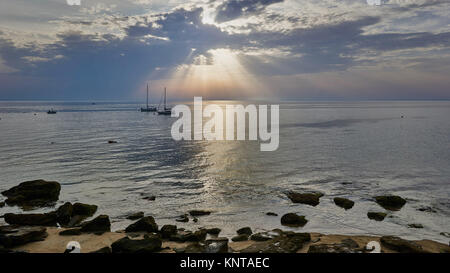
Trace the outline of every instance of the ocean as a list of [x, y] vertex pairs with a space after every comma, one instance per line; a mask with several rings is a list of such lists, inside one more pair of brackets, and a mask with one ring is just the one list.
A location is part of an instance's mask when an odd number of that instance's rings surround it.
[[[277, 151], [261, 153], [258, 141], [173, 141], [170, 131], [174, 118], [139, 112], [141, 104], [120, 102], [85, 102], [1, 101], [0, 109], [0, 190], [5, 190], [27, 180], [42, 179], [61, 182], [62, 186], [59, 205], [67, 201], [99, 205], [97, 213], [110, 215], [113, 230], [123, 229], [132, 222], [125, 217], [130, 213], [140, 211], [153, 216], [159, 225], [172, 224], [192, 230], [202, 227], [220, 227], [224, 236], [232, 236], [239, 227], [250, 226], [255, 232], [277, 228], [307, 232], [318, 232], [327, 234], [396, 235], [408, 239], [430, 239], [445, 243], [450, 240], [441, 233], [450, 231], [450, 101], [298, 101], [280, 102], [280, 143]], [[406, 198], [407, 203], [400, 211], [390, 212], [384, 221], [378, 222], [368, 219], [367, 211], [385, 211], [373, 201], [373, 196], [393, 193]], [[325, 194], [317, 207], [293, 203], [284, 195], [289, 190], [302, 191], [319, 191]], [[290, 211], [306, 216], [309, 221], [303, 228], [289, 228], [280, 225], [280, 217]], [[198, 222], [178, 223], [174, 219], [192, 209], [205, 209], [214, 211], [211, 215], [198, 217]], [[333, 204], [333, 197], [345, 197], [355, 201], [355, 206], [347, 211]], [[7, 206], [0, 209], [0, 215], [9, 212], [21, 212], [20, 208]], [[412, 223], [423, 224], [421, 229], [407, 227]], [[55, 115], [46, 114], [51, 107], [59, 112]], [[36, 212], [49, 211], [55, 208], [40, 208]], [[277, 213], [278, 217], [266, 215], [267, 211]], [[154, 202], [144, 198], [155, 195]], [[213, 101], [223, 105], [227, 101]], [[108, 144], [110, 139], [118, 143]], [[431, 207], [432, 212], [422, 210]]]

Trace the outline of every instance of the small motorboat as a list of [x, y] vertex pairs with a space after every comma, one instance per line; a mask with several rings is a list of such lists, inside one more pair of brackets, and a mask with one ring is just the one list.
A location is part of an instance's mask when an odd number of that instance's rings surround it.
[[47, 114], [55, 114], [58, 112], [52, 109], [48, 111]]

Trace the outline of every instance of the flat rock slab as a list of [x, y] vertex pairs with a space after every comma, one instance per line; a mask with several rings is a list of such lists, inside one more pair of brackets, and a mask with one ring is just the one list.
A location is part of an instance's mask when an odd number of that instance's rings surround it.
[[317, 206], [320, 202], [319, 199], [324, 195], [321, 193], [300, 193], [292, 191], [286, 194], [289, 199], [294, 203], [298, 203], [305, 204], [313, 206]]
[[111, 246], [113, 253], [152, 253], [160, 250], [162, 245], [161, 239], [156, 236], [146, 236], [142, 239], [133, 240], [127, 237], [122, 238], [115, 242]]
[[45, 227], [21, 227], [7, 226], [0, 228], [0, 244], [7, 248], [10, 248], [26, 244], [31, 242], [40, 241], [44, 240], [48, 235]]
[[6, 223], [13, 225], [28, 226], [56, 226], [57, 224], [57, 215], [54, 211], [50, 213], [34, 214], [20, 214], [8, 213], [4, 215], [4, 219]]
[[58, 182], [41, 180], [36, 180], [32, 181], [28, 181], [21, 183], [17, 186], [10, 189], [2, 192], [2, 195], [6, 196], [7, 198], [5, 202], [9, 205], [16, 205], [24, 207], [30, 207], [51, 206], [58, 200], [61, 188], [60, 184]]

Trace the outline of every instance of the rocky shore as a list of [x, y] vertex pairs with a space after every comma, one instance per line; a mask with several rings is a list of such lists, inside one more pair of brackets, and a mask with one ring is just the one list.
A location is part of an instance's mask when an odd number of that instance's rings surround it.
[[[212, 211], [204, 210], [191, 210], [174, 220], [174, 224], [159, 226], [152, 216], [146, 216], [144, 212], [136, 212], [127, 217], [132, 223], [122, 231], [111, 232], [111, 224], [108, 215], [96, 215], [98, 209], [96, 205], [66, 202], [53, 211], [45, 213], [28, 213], [18, 214], [8, 213], [2, 216], [8, 225], [0, 226], [0, 253], [28, 252], [33, 253], [93, 252], [100, 253], [152, 253], [156, 252], [169, 253], [333, 253], [365, 253], [375, 251], [390, 253], [450, 253], [450, 249], [448, 245], [428, 240], [412, 241], [393, 236], [360, 236], [330, 235], [278, 230], [254, 233], [250, 227], [244, 227], [237, 230], [235, 236], [228, 238], [220, 236], [221, 228], [201, 228], [191, 231], [176, 227], [176, 222], [196, 221], [197, 217], [209, 215]], [[20, 207], [27, 211], [42, 207], [54, 207], [59, 198], [61, 187], [59, 183], [40, 180], [24, 182], [2, 193], [7, 198], [4, 205]], [[292, 192], [285, 193], [293, 203], [301, 203], [316, 207], [324, 195], [320, 193]], [[374, 196], [374, 202], [378, 203], [383, 210], [399, 210], [408, 202], [400, 196]], [[309, 222], [305, 217], [289, 211], [280, 217], [280, 224], [299, 230]], [[351, 200], [339, 197], [333, 199], [336, 205], [346, 210], [351, 209], [355, 203]], [[366, 216], [375, 221], [382, 221], [386, 215], [383, 211], [369, 211]], [[267, 213], [267, 215], [278, 217], [276, 213]], [[420, 224], [415, 224], [414, 228], [420, 228]]]

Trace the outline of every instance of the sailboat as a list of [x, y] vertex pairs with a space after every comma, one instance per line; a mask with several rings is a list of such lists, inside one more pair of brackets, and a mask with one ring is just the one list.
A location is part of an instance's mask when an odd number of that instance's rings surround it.
[[157, 110], [157, 108], [152, 106], [150, 107], [149, 108], [148, 101], [148, 83], [147, 86], [147, 93], [146, 108], [141, 108], [141, 112], [156, 112]]
[[161, 115], [171, 115], [171, 108], [167, 107], [166, 104], [166, 88], [164, 88], [164, 108], [160, 110], [158, 110], [158, 114]]

